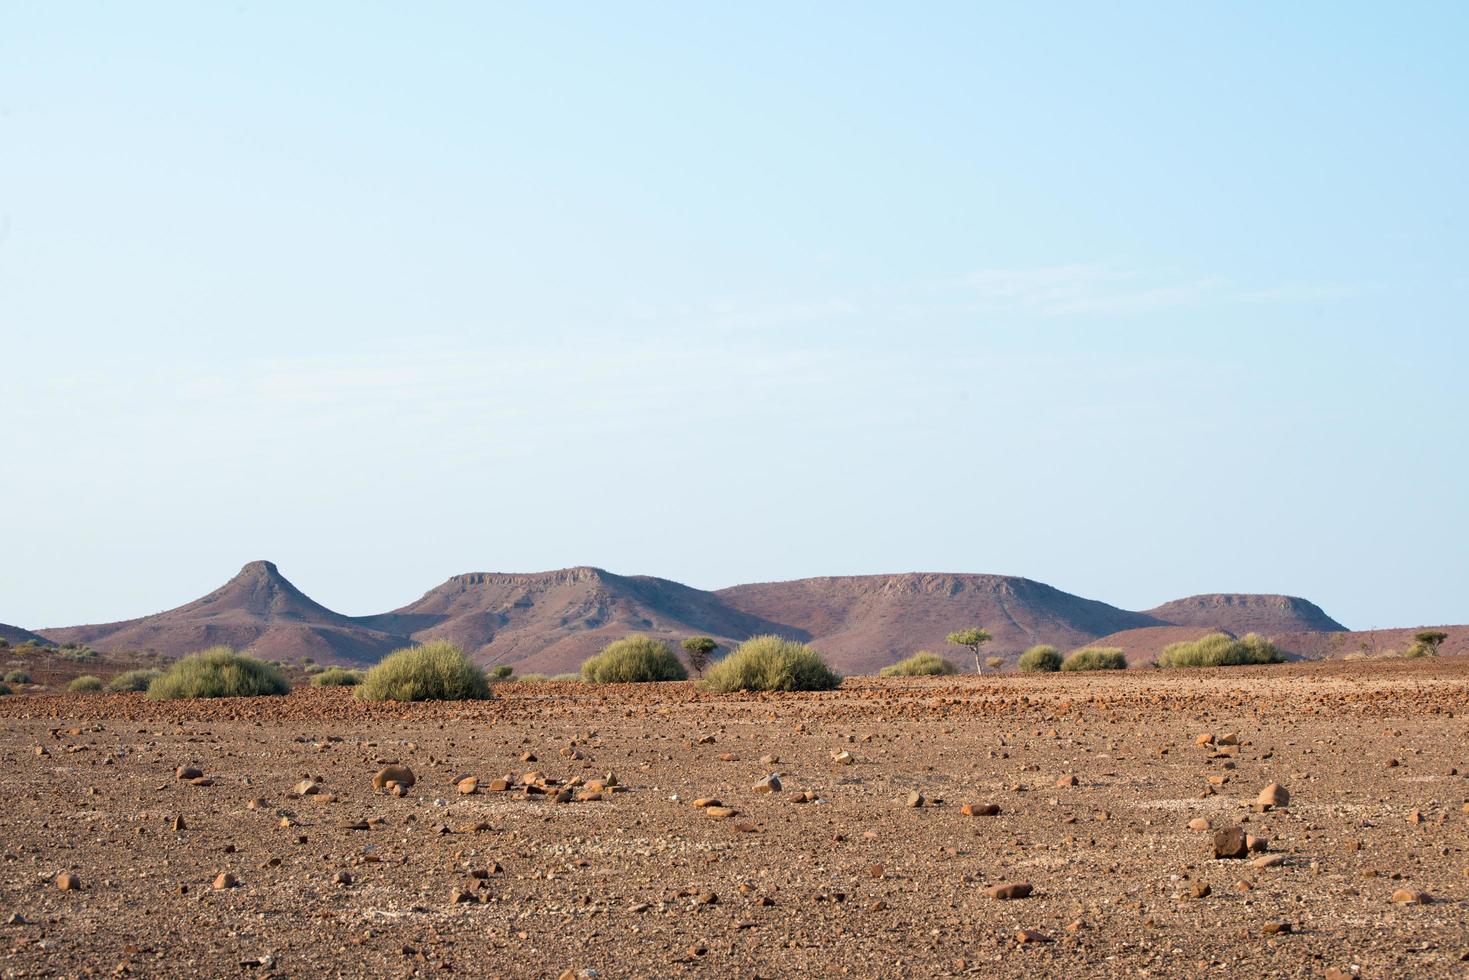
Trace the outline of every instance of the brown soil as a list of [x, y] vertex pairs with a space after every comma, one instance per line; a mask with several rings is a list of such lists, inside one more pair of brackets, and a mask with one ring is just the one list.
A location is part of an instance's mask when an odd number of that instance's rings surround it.
[[[341, 690], [303, 690], [285, 698], [156, 704], [134, 694], [0, 697], [6, 805], [1, 811], [0, 932], [8, 975], [123, 973], [152, 976], [485, 975], [711, 976], [884, 975], [909, 976], [1301, 976], [1463, 976], [1469, 903], [1469, 660], [1445, 659], [1044, 677], [849, 680], [835, 693], [708, 696], [685, 684], [593, 688], [576, 685], [502, 685], [493, 703], [365, 705]], [[550, 795], [483, 792], [492, 777], [534, 770], [559, 781], [616, 774], [619, 789], [596, 801], [555, 804]], [[1212, 831], [1188, 828], [1198, 818], [1267, 838], [1278, 867], [1214, 858]], [[409, 764], [419, 780], [401, 799], [372, 789], [372, 775], [387, 761]], [[1258, 813], [1248, 805], [1272, 781], [1290, 790], [1289, 807]], [[1002, 883], [1031, 883], [1031, 896], [1002, 902], [985, 891]], [[690, 804], [712, 795], [737, 813], [717, 820]], [[1195, 744], [1199, 735], [1238, 735], [1238, 748]], [[454, 786], [460, 776], [478, 775], [482, 792], [462, 797]], [[965, 816], [964, 803], [998, 803], [998, 816]], [[177, 766], [198, 766], [209, 786], [174, 778]], [[296, 798], [291, 788], [310, 775], [324, 793]], [[781, 793], [754, 793], [755, 781], [775, 771]], [[1395, 904], [1396, 891], [1426, 893], [1429, 904]], [[211, 887], [219, 874], [235, 875], [238, 887]], [[79, 890], [58, 888], [63, 872], [77, 876]]]

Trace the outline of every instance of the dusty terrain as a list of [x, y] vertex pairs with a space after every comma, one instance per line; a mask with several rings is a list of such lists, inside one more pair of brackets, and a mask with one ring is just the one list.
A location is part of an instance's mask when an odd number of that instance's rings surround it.
[[[557, 685], [499, 686], [500, 700], [478, 704], [363, 705], [341, 690], [304, 690], [285, 698], [159, 704], [137, 695], [23, 695], [0, 699], [5, 805], [0, 811], [0, 937], [5, 975], [296, 976], [467, 974], [517, 976], [947, 976], [1464, 976], [1469, 970], [1469, 778], [1469, 660], [1444, 659], [1173, 672], [848, 682], [830, 695], [702, 695], [686, 684], [609, 688]], [[555, 803], [553, 793], [489, 792], [492, 778], [533, 771], [555, 780], [617, 777], [602, 799]], [[1238, 825], [1269, 844], [1248, 860], [1215, 860], [1214, 831]], [[373, 789], [372, 778], [389, 761], [409, 765], [418, 780], [401, 798]], [[1260, 812], [1249, 804], [1273, 781], [1289, 789], [1289, 806]], [[1033, 885], [1030, 897], [1000, 901], [985, 890], [1007, 882]], [[713, 796], [736, 813], [719, 819], [691, 804]], [[965, 803], [997, 803], [998, 816], [966, 816]], [[753, 791], [768, 773], [779, 773], [781, 792]], [[1395, 903], [1394, 892], [1427, 894], [1428, 904]], [[298, 797], [292, 790], [310, 776], [322, 792]], [[456, 781], [478, 775], [479, 791], [461, 796]], [[177, 779], [177, 767], [197, 767], [203, 780]]]

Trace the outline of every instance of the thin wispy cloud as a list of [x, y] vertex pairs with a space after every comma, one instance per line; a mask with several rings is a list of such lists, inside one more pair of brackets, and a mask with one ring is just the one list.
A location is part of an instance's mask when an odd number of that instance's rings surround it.
[[1219, 275], [1182, 275], [1159, 270], [1144, 270], [1105, 264], [1078, 264], [1027, 268], [980, 268], [966, 275], [959, 286], [969, 296], [966, 307], [975, 312], [1047, 317], [1138, 315], [1215, 303], [1316, 301], [1344, 296], [1355, 290], [1331, 284], [1280, 284], [1263, 288], [1244, 288]]

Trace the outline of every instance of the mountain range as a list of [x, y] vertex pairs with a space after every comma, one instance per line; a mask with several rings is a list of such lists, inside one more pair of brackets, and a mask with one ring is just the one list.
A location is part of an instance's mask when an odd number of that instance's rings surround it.
[[[1267, 634], [1296, 656], [1320, 657], [1366, 649], [1366, 644], [1316, 605], [1295, 596], [1212, 593], [1175, 600], [1146, 611], [1129, 611], [1022, 577], [981, 574], [922, 573], [812, 578], [703, 591], [663, 578], [621, 575], [585, 566], [532, 574], [474, 573], [455, 575], [413, 602], [385, 613], [352, 617], [335, 612], [310, 599], [267, 561], [254, 561], [209, 595], [165, 612], [121, 622], [28, 631], [0, 626], [0, 637], [86, 645], [103, 652], [151, 649], [172, 657], [222, 643], [269, 658], [361, 665], [374, 662], [393, 649], [430, 639], [452, 639], [483, 663], [510, 663], [519, 673], [570, 671], [612, 639], [637, 631], [674, 642], [694, 633], [712, 636], [727, 649], [748, 636], [771, 632], [814, 644], [841, 672], [866, 674], [922, 648], [943, 651], [949, 632], [978, 624], [993, 634], [985, 654], [1009, 657], [1041, 641], [1065, 650], [1084, 645], [1121, 645], [1133, 661], [1148, 661], [1167, 643], [1216, 630]], [[1469, 647], [1469, 627], [1452, 627], [1445, 653]], [[1374, 648], [1404, 643], [1373, 637]]]

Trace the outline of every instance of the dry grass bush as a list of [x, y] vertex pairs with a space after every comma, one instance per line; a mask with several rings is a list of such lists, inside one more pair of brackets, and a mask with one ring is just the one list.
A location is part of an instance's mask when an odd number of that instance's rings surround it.
[[1192, 641], [1184, 641], [1167, 645], [1157, 659], [1157, 665], [1164, 668], [1187, 667], [1210, 667], [1280, 663], [1285, 659], [1272, 643], [1252, 633], [1238, 640], [1220, 632]]
[[354, 670], [332, 667], [312, 676], [310, 684], [314, 687], [332, 687], [355, 686], [360, 685], [363, 680], [363, 672]]
[[482, 700], [492, 697], [485, 673], [453, 642], [438, 640], [395, 651], [369, 670], [354, 691], [356, 698], [372, 701]]
[[1062, 659], [1059, 652], [1055, 647], [1044, 644], [1039, 644], [1029, 648], [1021, 654], [1017, 661], [1017, 669], [1023, 672], [1055, 672], [1060, 670], [1062, 665]]
[[818, 652], [804, 644], [771, 635], [749, 638], [710, 670], [704, 682], [706, 689], [720, 692], [753, 691], [817, 691], [835, 689], [842, 680], [825, 662]]
[[634, 683], [687, 680], [688, 674], [684, 666], [667, 644], [642, 634], [635, 634], [615, 641], [582, 664], [580, 678], [591, 683]]
[[285, 695], [291, 688], [280, 673], [262, 661], [237, 652], [226, 646], [216, 646], [178, 660], [151, 682], [147, 690], [147, 698], [155, 700], [170, 700], [190, 698], [246, 697]]
[[884, 677], [952, 675], [957, 673], [957, 667], [952, 663], [929, 651], [919, 651], [910, 657], [880, 669], [879, 676]]
[[1123, 670], [1128, 666], [1124, 652], [1119, 648], [1081, 648], [1070, 653], [1061, 664], [1061, 671]]
[[161, 676], [164, 672], [158, 669], [149, 668], [130, 670], [115, 676], [107, 683], [106, 690], [111, 693], [123, 693], [146, 692], [154, 680]]

